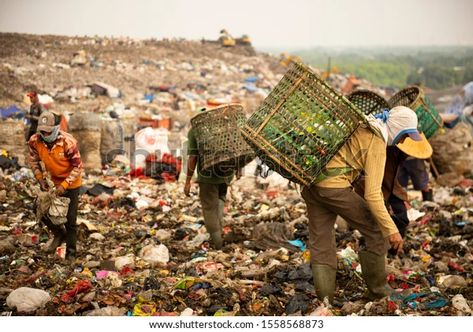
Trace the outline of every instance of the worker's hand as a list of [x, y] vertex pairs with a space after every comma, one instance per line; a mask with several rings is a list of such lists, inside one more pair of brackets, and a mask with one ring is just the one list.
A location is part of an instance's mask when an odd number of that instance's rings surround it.
[[184, 192], [186, 196], [190, 196], [191, 182], [191, 180], [189, 179], [187, 179], [184, 187]]
[[396, 252], [398, 255], [402, 253], [403, 251], [403, 242], [404, 242], [399, 232], [394, 234], [393, 234], [388, 237], [389, 242], [391, 246]]
[[65, 189], [62, 185], [58, 185], [56, 188], [55, 193], [57, 196], [62, 196], [64, 194], [65, 190]]
[[38, 181], [40, 186], [41, 190], [47, 192], [45, 191], [49, 191], [49, 187], [47, 183], [44, 179], [42, 179]]

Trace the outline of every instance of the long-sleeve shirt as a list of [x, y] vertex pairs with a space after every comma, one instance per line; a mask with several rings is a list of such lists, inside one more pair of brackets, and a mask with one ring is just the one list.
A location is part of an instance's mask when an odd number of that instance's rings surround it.
[[[397, 178], [399, 171], [399, 167], [406, 159], [408, 155], [405, 154], [395, 146], [388, 146], [386, 151], [387, 157], [385, 165], [383, 181], [382, 182], [382, 190], [385, 202], [387, 202], [390, 196], [393, 195], [402, 200], [407, 202], [407, 193], [404, 189], [400, 184]], [[354, 183], [352, 183], [357, 193], [359, 193], [362, 197], [364, 194], [364, 177], [362, 177]]]
[[342, 174], [332, 176], [315, 184], [316, 186], [330, 188], [344, 188], [351, 187], [353, 182], [363, 173], [365, 181], [364, 197], [373, 216], [385, 237], [397, 233], [398, 229], [389, 214], [384, 203], [382, 189], [381, 190], [384, 173], [386, 158], [386, 146], [382, 138], [378, 136], [368, 128], [362, 125], [355, 132], [347, 142], [331, 160], [326, 167], [329, 173], [335, 169], [342, 169], [351, 168], [351, 170]]
[[41, 138], [40, 134], [36, 134], [31, 137], [28, 143], [29, 147], [29, 164], [37, 180], [43, 179], [43, 170], [40, 163], [42, 161], [46, 170], [51, 176], [51, 178], [55, 185], [60, 185], [67, 189], [74, 189], [81, 186], [81, 175], [83, 166], [77, 142], [73, 136], [67, 133], [60, 131], [58, 137], [50, 148]]

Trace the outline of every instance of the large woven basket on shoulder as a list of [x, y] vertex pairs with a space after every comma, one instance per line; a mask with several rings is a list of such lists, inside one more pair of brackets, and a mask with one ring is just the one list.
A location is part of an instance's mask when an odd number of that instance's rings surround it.
[[244, 124], [246, 119], [243, 113], [243, 107], [239, 104], [227, 104], [202, 112], [190, 120], [195, 133], [199, 154], [199, 160], [202, 170], [218, 170], [217, 174], [222, 174], [226, 170], [230, 171], [244, 166], [256, 157], [251, 147], [246, 142], [238, 128]]
[[350, 102], [359, 108], [365, 115], [376, 114], [381, 113], [385, 109], [389, 109], [389, 105], [387, 100], [378, 94], [374, 92], [367, 90], [358, 90], [348, 94], [347, 98]]
[[244, 136], [255, 150], [258, 157], [272, 169], [276, 171], [286, 178], [303, 185], [309, 185], [314, 182], [319, 174], [325, 166], [357, 128], [364, 119], [364, 115], [345, 98], [322, 80], [308, 67], [302, 64], [293, 62], [287, 72], [263, 102], [259, 109], [252, 115], [241, 129]]
[[421, 88], [416, 86], [412, 86], [401, 90], [391, 97], [389, 101], [390, 107], [392, 108], [396, 106], [405, 106], [411, 108], [416, 114], [418, 118], [418, 129], [424, 133], [427, 139], [428, 138], [432, 137], [443, 124], [441, 117], [427, 97], [424, 94]]

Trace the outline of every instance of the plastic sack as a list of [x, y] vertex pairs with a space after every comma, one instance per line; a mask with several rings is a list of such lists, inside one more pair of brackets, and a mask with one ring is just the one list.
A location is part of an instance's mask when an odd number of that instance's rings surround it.
[[43, 306], [52, 299], [51, 298], [48, 292], [38, 289], [26, 287], [20, 287], [10, 293], [6, 300], [7, 305], [11, 308], [16, 308], [18, 312], [32, 312]]
[[168, 137], [169, 133], [167, 129], [161, 128], [154, 129], [150, 127], [148, 127], [138, 131], [135, 135], [135, 168], [140, 167], [144, 167], [146, 158], [148, 154], [153, 153], [160, 159], [162, 158], [163, 154], [168, 153], [169, 155], [170, 151], [168, 144]]
[[56, 225], [61, 225], [67, 223], [67, 214], [69, 206], [70, 199], [66, 197], [60, 197], [56, 196], [50, 192], [39, 192], [36, 203], [37, 204], [36, 217], [39, 223], [44, 216], [48, 216], [52, 223]]

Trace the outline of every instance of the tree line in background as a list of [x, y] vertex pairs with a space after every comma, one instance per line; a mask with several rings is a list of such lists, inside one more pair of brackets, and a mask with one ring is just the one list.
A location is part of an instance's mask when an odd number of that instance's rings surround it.
[[294, 53], [313, 66], [321, 69], [330, 71], [356, 75], [357, 77], [366, 79], [379, 86], [385, 87], [402, 88], [410, 84], [420, 83], [427, 87], [438, 90], [464, 84], [473, 80], [473, 47], [438, 47], [422, 48], [404, 47], [402, 48], [376, 48], [354, 49], [335, 49], [321, 48], [298, 51]]

